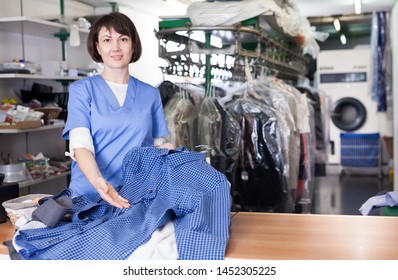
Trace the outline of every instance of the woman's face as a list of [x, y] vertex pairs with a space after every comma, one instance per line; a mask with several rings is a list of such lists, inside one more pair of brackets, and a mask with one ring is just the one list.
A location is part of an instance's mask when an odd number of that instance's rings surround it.
[[98, 52], [101, 56], [105, 67], [117, 69], [128, 67], [133, 53], [132, 39], [129, 36], [120, 34], [116, 32], [113, 28], [107, 29], [103, 26], [99, 33], [98, 38], [97, 48]]

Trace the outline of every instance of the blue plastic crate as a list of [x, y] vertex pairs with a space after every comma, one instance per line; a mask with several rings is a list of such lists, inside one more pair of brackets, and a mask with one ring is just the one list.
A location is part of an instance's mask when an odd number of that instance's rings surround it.
[[378, 167], [380, 162], [380, 134], [378, 133], [361, 134], [347, 133], [340, 133], [341, 147], [341, 165], [347, 167]]

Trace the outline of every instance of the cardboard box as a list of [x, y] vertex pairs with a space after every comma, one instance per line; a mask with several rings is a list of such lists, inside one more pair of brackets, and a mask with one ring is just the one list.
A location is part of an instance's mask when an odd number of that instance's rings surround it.
[[393, 137], [385, 136], [383, 136], [383, 137], [386, 147], [389, 157], [392, 158], [394, 157], [393, 140]]
[[14, 123], [11, 125], [4, 125], [0, 124], [0, 129], [22, 129], [37, 128], [41, 127], [41, 120], [28, 120], [30, 121], [25, 121]]

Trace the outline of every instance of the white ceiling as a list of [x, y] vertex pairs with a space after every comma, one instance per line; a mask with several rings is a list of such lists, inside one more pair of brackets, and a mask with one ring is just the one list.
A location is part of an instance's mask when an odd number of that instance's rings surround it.
[[[307, 17], [314, 16], [323, 16], [353, 14], [355, 13], [354, 4], [354, 0], [295, 0], [298, 6], [302, 15]], [[376, 11], [389, 11], [393, 6], [395, 0], [362, 0], [362, 12], [365, 13]]]
[[[202, 1], [202, 2], [206, 0], [116, 0], [115, 3], [135, 9], [145, 11], [154, 15], [161, 16], [178, 16], [185, 15], [186, 7], [193, 2]], [[300, 10], [301, 14], [306, 17], [319, 16], [341, 15], [348, 14], [354, 14], [354, 0], [290, 0], [291, 2], [295, 2]], [[395, 0], [362, 0], [362, 12], [366, 13], [368, 12], [386, 10], [390, 10], [394, 4]], [[89, 0], [85, 1], [80, 1], [94, 5], [106, 5], [111, 1], [101, 0]]]

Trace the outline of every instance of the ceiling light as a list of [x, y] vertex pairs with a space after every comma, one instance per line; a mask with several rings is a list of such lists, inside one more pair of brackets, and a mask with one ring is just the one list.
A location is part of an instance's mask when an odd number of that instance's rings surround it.
[[342, 45], [345, 45], [347, 42], [346, 36], [343, 34], [340, 35], [340, 40]]
[[361, 4], [362, 0], [354, 0], [355, 12], [357, 14], [361, 14]]
[[341, 27], [341, 26], [340, 22], [338, 18], [336, 18], [333, 23], [336, 30], [336, 31], [340, 31]]

